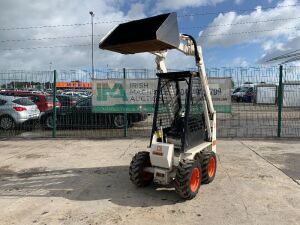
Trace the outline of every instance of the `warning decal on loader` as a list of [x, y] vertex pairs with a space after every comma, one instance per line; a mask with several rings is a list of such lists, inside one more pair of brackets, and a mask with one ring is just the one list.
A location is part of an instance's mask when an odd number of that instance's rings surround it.
[[[157, 87], [157, 79], [145, 79], [141, 80], [133, 79], [94, 80], [92, 85], [93, 93], [92, 102], [93, 108], [93, 112], [106, 113], [122, 113], [126, 112], [128, 113], [143, 112], [152, 113], [154, 110], [154, 104], [155, 94]], [[230, 78], [208, 78], [209, 85], [215, 110], [222, 113], [231, 113], [231, 97], [230, 92], [232, 83]], [[182, 98], [184, 98], [187, 87], [181, 87]]]

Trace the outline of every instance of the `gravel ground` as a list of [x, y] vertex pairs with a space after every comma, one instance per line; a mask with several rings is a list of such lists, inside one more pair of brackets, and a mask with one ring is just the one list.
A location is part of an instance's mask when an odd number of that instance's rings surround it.
[[106, 224], [145, 224], [179, 224], [229, 224], [275, 224], [299, 224], [300, 218], [300, 141], [224, 140], [218, 140], [218, 169], [216, 177], [213, 183], [201, 186], [199, 194], [194, 200], [184, 201], [177, 196], [172, 187], [164, 187], [153, 185], [143, 189], [138, 189], [131, 184], [128, 177], [128, 166], [133, 155], [138, 151], [144, 149], [148, 144], [148, 140], [144, 139], [98, 140], [73, 140], [69, 139], [45, 140], [12, 139], [0, 141], [0, 217], [1, 225], [10, 224]]

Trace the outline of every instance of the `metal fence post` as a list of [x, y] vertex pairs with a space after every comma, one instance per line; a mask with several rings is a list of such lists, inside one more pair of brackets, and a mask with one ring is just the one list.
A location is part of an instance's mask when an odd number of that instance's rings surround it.
[[282, 81], [283, 75], [283, 67], [281, 64], [279, 67], [279, 79], [278, 96], [278, 118], [277, 133], [277, 137], [281, 137], [281, 133], [282, 117], [282, 110], [283, 94], [283, 85]]
[[56, 124], [57, 126], [56, 121], [56, 116], [57, 118], [56, 113], [56, 82], [57, 74], [56, 70], [54, 70], [53, 87], [53, 116], [52, 120], [53, 122], [52, 137], [55, 138], [56, 136], [56, 127], [57, 129]]
[[[124, 124], [125, 122], [124, 131], [124, 137], [127, 137], [128, 133], [128, 124], [127, 111], [127, 107], [126, 103], [127, 104], [125, 96], [124, 97], [123, 99], [124, 103]], [[127, 69], [123, 68], [123, 73], [124, 87], [124, 91], [125, 89], [124, 93], [126, 96], [126, 70]]]

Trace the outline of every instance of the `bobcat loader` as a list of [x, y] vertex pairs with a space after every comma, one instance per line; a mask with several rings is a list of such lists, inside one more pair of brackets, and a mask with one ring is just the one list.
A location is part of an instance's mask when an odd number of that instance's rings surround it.
[[[183, 199], [191, 199], [196, 196], [201, 184], [212, 182], [215, 176], [217, 164], [216, 153], [216, 113], [214, 109], [206, 75], [201, 49], [191, 35], [179, 33], [176, 13], [169, 13], [143, 19], [120, 24], [111, 31], [100, 41], [99, 48], [125, 54], [148, 52], [156, 56], [156, 60], [158, 82], [155, 100], [155, 104], [150, 144], [147, 151], [138, 152], [132, 159], [129, 170], [130, 181], [138, 187], [144, 187], [153, 182], [163, 185], [174, 184], [177, 192]], [[197, 71], [168, 72], [165, 64], [166, 52], [171, 49], [176, 49], [188, 56], [193, 56], [195, 60]]]

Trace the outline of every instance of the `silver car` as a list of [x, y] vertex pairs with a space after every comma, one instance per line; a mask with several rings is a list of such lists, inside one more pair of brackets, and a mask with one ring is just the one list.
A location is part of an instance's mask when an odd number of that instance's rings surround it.
[[15, 128], [16, 125], [19, 125], [29, 120], [34, 120], [39, 118], [40, 111], [37, 107], [32, 101], [27, 98], [10, 96], [4, 96], [0, 95], [0, 129], [8, 130], [11, 129]]

